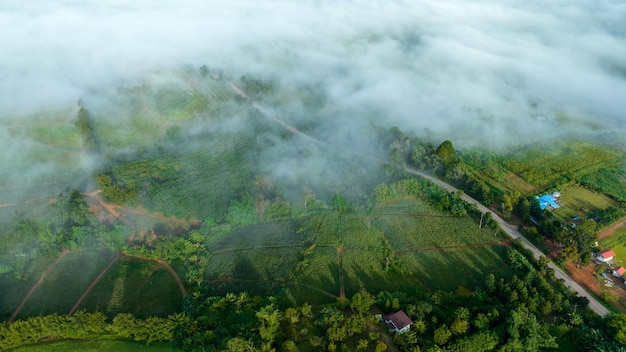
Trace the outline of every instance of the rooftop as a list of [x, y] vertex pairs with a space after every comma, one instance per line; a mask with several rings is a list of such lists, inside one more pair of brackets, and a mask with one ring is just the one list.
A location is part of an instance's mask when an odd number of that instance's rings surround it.
[[393, 313], [392, 313], [385, 315], [383, 319], [386, 321], [391, 321], [399, 331], [406, 327], [412, 324], [413, 323], [409, 317], [401, 310], [400, 311]]

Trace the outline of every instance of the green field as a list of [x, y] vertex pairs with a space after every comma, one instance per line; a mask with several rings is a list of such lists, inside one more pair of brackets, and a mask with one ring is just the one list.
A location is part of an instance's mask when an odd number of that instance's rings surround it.
[[588, 214], [592, 212], [618, 206], [618, 202], [601, 193], [595, 192], [581, 186], [573, 184], [568, 184], [561, 189], [561, 207], [554, 212], [555, 217], [567, 223], [571, 221], [572, 218], [577, 216], [583, 218]]
[[[344, 293], [348, 297], [363, 289], [375, 292], [386, 290], [411, 293], [421, 289], [434, 290], [454, 290], [459, 286], [471, 287], [482, 281], [487, 273], [510, 274], [504, 255], [506, 246], [493, 244], [503, 240], [492, 229], [482, 228], [470, 217], [455, 217], [435, 209], [420, 199], [404, 197], [382, 203], [368, 216], [352, 213], [340, 213], [328, 210], [301, 216], [294, 220], [250, 225], [214, 241], [208, 240], [208, 248], [212, 254], [205, 276], [208, 287], [218, 292], [278, 289], [296, 303], [324, 301], [341, 293], [341, 275], [343, 274]], [[398, 262], [389, 268], [385, 256], [395, 256]], [[457, 270], [463, 277], [446, 274]]]
[[494, 235], [494, 230], [483, 227], [479, 228], [478, 224], [469, 217], [457, 217], [445, 212], [438, 212], [431, 208], [425, 208], [426, 204], [421, 200], [412, 201], [419, 207], [412, 208], [400, 207], [408, 201], [402, 199], [398, 202], [388, 203], [383, 207], [377, 208], [374, 215], [376, 225], [382, 230], [395, 251], [434, 248], [442, 248], [500, 241], [500, 238]]
[[614, 251], [616, 255], [614, 260], [616, 264], [615, 266], [622, 265], [626, 265], [626, 229], [622, 229], [611, 236], [599, 242], [600, 249], [610, 249]]
[[499, 277], [510, 276], [514, 273], [507, 264], [506, 255], [507, 247], [502, 245], [491, 245], [478, 247], [458, 249], [445, 249], [433, 251], [403, 253], [398, 255], [407, 269], [413, 272], [414, 276], [428, 288], [432, 290], [443, 290], [450, 291], [455, 290], [460, 286], [470, 289], [483, 282], [488, 273], [493, 273]]
[[155, 262], [130, 258], [121, 258], [113, 265], [79, 307], [79, 309], [96, 310], [102, 311], [109, 315], [114, 315], [121, 312], [129, 312], [139, 317], [144, 318], [151, 316], [166, 316], [180, 310], [181, 293], [174, 279], [169, 271]]
[[63, 352], [67, 351], [96, 352], [103, 352], [107, 351], [116, 352], [170, 352], [183, 351], [174, 347], [166, 345], [156, 345], [148, 346], [144, 344], [124, 341], [108, 340], [82, 341], [80, 340], [69, 340], [65, 341], [22, 347], [12, 350], [16, 352]]
[[26, 303], [18, 318], [39, 315], [45, 315], [53, 313], [68, 313], [93, 280], [97, 277], [100, 272], [114, 257], [113, 253], [106, 251], [79, 251], [67, 254], [49, 273], [41, 284]]
[[[179, 310], [182, 296], [178, 286], [170, 272], [156, 262], [127, 258], [119, 258], [76, 308], [91, 311], [102, 311], [112, 316], [120, 312], [130, 312], [141, 318], [152, 316], [166, 316]], [[48, 274], [24, 305], [17, 318], [56, 313], [67, 315], [95, 279], [115, 257], [113, 252], [92, 250], [72, 252], [64, 256]], [[3, 320], [8, 319], [18, 306], [41, 275], [56, 258], [41, 257], [30, 262], [27, 271], [27, 276], [22, 280], [16, 280], [8, 274], [0, 275], [1, 288], [0, 293]]]
[[507, 156], [504, 162], [505, 167], [509, 170], [535, 186], [542, 187], [562, 177], [573, 178], [592, 173], [599, 169], [606, 167], [609, 163], [620, 160], [622, 154], [616, 149], [580, 141], [564, 140], [545, 147], [533, 147], [524, 149]]

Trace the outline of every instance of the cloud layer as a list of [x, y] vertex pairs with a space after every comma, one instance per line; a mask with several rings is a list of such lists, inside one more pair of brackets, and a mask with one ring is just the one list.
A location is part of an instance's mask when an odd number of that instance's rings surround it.
[[67, 0], [35, 1], [4, 0], [0, 6], [0, 112], [5, 114], [73, 104], [83, 95], [156, 70], [187, 64], [216, 66], [235, 76], [246, 73], [277, 78], [284, 82], [310, 82], [324, 88], [333, 108], [347, 121], [378, 115], [379, 122], [459, 140], [459, 144], [474, 145], [486, 140], [506, 144], [508, 138], [527, 138], [547, 129], [621, 128], [626, 120], [626, 6], [622, 1], [587, 2], [582, 0], [530, 1], [511, 0], [443, 1], [198, 1], [136, 1], [78, 2]]

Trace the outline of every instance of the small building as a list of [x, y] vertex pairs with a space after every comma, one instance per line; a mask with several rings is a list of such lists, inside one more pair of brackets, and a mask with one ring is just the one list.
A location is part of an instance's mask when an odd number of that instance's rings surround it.
[[401, 310], [400, 311], [393, 313], [388, 314], [383, 317], [384, 322], [385, 322], [389, 329], [394, 331], [398, 333], [402, 333], [403, 332], [408, 331], [413, 323], [409, 317]]
[[[541, 210], [549, 209], [554, 210], [560, 208], [559, 202], [557, 198], [552, 195], [548, 194], [544, 194], [546, 195], [539, 196], [535, 196], [535, 197], [539, 202], [539, 203]], [[559, 196], [560, 198], [560, 193]]]
[[614, 268], [612, 273], [613, 275], [614, 276], [619, 278], [623, 276], [626, 272], [626, 268], [622, 267], [624, 266], [619, 266], [615, 268]]
[[615, 252], [611, 250], [605, 250], [598, 252], [595, 256], [597, 260], [601, 262], [606, 263], [612, 260], [615, 256]]

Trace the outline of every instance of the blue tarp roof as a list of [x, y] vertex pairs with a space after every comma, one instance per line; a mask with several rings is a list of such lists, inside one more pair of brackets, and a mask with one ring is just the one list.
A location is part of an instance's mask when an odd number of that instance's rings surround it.
[[540, 208], [543, 210], [549, 207], [551, 207], [555, 209], [557, 209], [560, 207], [557, 202], [556, 198], [551, 195], [548, 194], [540, 196], [536, 196], [535, 198], [539, 200]]

